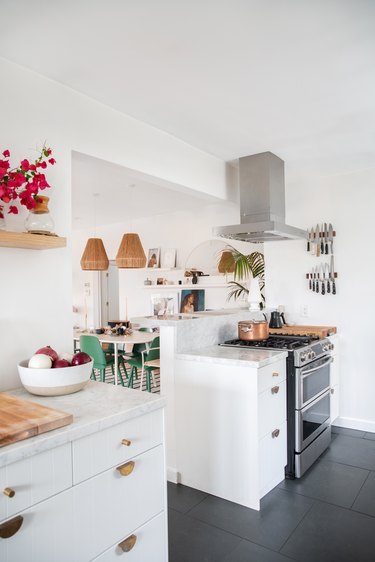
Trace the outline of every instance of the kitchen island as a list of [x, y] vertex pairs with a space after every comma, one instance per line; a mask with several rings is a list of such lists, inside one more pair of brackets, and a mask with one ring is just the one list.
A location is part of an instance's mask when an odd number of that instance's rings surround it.
[[23, 559], [32, 562], [65, 562], [69, 560], [111, 562], [124, 552], [132, 551], [132, 561], [152, 560], [159, 562], [167, 562], [166, 492], [164, 458], [164, 398], [128, 389], [90, 381], [84, 389], [74, 394], [56, 397], [31, 396], [23, 388], [8, 392], [12, 395], [73, 414], [73, 424], [0, 448], [0, 483], [2, 491], [0, 502], [0, 560], [6, 562], [18, 562]]
[[238, 321], [248, 319], [254, 316], [247, 310], [237, 310], [232, 312], [224, 311], [193, 318], [163, 320], [149, 319], [150, 324], [159, 325], [161, 341], [161, 392], [167, 396], [167, 463], [169, 480], [181, 483], [254, 509], [259, 509], [261, 497], [283, 480], [287, 449], [286, 440], [286, 352], [257, 349], [243, 349], [222, 347], [218, 344], [237, 337]]

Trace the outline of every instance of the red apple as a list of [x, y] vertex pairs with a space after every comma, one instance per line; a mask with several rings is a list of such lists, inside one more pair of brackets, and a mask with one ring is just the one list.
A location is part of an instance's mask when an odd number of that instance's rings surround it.
[[53, 364], [53, 368], [63, 368], [70, 367], [71, 365], [68, 360], [64, 359], [57, 359]]
[[72, 366], [81, 365], [89, 362], [92, 360], [90, 356], [87, 353], [83, 352], [77, 352], [73, 357], [72, 362]]
[[52, 362], [56, 361], [58, 358], [58, 353], [53, 349], [49, 346], [44, 346], [46, 347], [41, 348], [35, 352], [35, 355], [40, 354], [42, 354], [50, 356], [52, 360]]

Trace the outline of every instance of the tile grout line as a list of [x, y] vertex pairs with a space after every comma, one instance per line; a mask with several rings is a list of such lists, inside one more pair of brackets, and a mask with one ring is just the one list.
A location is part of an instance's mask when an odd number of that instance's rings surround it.
[[[368, 474], [360, 489], [357, 494], [349, 509], [352, 510], [353, 506], [357, 499], [359, 495], [370, 476], [371, 472], [374, 472], [370, 470], [369, 470]], [[369, 517], [375, 517], [373, 516], [369, 515], [371, 516]], [[352, 511], [357, 511], [355, 510], [354, 510]]]
[[283, 543], [277, 552], [283, 555], [281, 552], [282, 549], [295, 532], [302, 523], [307, 516], [316, 504], [316, 500], [312, 500], [313, 502], [309, 509], [307, 511], [302, 518], [297, 524], [296, 526], [291, 532], [287, 538]]

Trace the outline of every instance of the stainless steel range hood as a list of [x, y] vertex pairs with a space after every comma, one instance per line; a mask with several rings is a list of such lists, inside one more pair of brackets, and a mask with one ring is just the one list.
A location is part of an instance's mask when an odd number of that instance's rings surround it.
[[240, 201], [241, 224], [213, 228], [213, 235], [230, 239], [246, 241], [254, 243], [262, 243], [266, 241], [299, 239], [306, 238], [306, 231], [285, 224], [285, 195], [284, 172], [284, 162], [270, 151], [240, 158], [239, 161]]

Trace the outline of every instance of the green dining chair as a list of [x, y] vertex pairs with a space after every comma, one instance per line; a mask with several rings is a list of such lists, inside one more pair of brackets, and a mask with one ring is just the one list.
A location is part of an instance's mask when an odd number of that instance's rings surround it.
[[[135, 356], [126, 360], [131, 367], [131, 369], [128, 381], [128, 386], [133, 388], [133, 383], [134, 377], [138, 379], [138, 369], [139, 369], [146, 373], [146, 384], [147, 390], [151, 391], [151, 382], [150, 378], [156, 367], [150, 368], [146, 368], [145, 363], [150, 360], [159, 359], [160, 355], [160, 339], [158, 335], [157, 337], [152, 340], [149, 350], [147, 352], [146, 345], [145, 349]], [[141, 391], [142, 389], [142, 380], [141, 382]], [[140, 345], [144, 345], [146, 344], [138, 344]]]
[[[114, 359], [112, 355], [106, 355], [99, 341], [95, 336], [81, 335], [80, 338], [80, 347], [81, 351], [86, 353], [93, 358], [92, 380], [96, 380], [95, 370], [98, 370], [100, 374], [100, 381], [105, 383], [105, 372], [107, 367], [111, 367], [112, 373], [114, 377]], [[118, 375], [122, 386], [125, 386], [120, 369], [118, 369]]]

